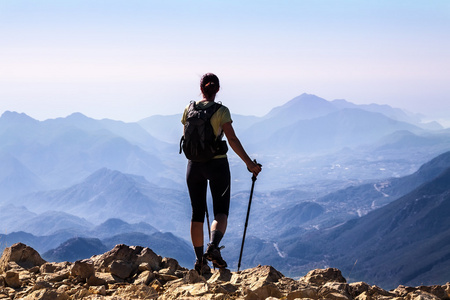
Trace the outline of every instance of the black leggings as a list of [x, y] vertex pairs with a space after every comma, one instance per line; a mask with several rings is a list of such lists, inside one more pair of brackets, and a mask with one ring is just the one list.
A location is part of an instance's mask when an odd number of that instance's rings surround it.
[[207, 189], [207, 184], [209, 179], [210, 188], [213, 201], [213, 205], [214, 217], [218, 214], [224, 214], [228, 216], [230, 203], [230, 185], [231, 179], [229, 166], [227, 158], [221, 158], [217, 159], [212, 159], [206, 162], [196, 162], [188, 161], [186, 180], [191, 201], [192, 211], [191, 221], [204, 223], [206, 209]]

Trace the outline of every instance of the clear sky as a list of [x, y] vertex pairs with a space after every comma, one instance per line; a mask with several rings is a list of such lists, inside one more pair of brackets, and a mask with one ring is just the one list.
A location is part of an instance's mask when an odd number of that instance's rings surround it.
[[327, 100], [344, 99], [358, 104], [369, 103], [387, 104], [434, 117], [450, 119], [450, 0], [357, 0], [237, 1], [89, 0], [0, 0], [0, 112], [11, 110], [25, 113], [39, 120], [66, 116], [76, 111], [96, 119], [107, 118], [126, 121], [136, 121], [155, 114], [177, 114], [191, 100], [199, 98], [199, 79], [205, 72], [214, 72], [220, 77], [222, 89], [218, 98], [235, 113], [259, 116], [303, 93], [314, 94]]

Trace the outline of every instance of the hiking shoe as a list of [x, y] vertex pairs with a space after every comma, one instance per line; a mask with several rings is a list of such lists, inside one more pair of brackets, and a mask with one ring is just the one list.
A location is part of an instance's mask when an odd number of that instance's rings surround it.
[[200, 261], [197, 259], [195, 263], [194, 268], [198, 273], [200, 275], [211, 273], [211, 270], [209, 266], [208, 265], [208, 261], [204, 258], [202, 258], [202, 261]]
[[207, 260], [211, 261], [214, 267], [217, 268], [223, 268], [227, 267], [227, 264], [223, 259], [221, 255], [220, 250], [224, 248], [224, 246], [223, 246], [219, 248], [213, 244], [208, 244], [208, 247], [204, 255], [204, 256]]

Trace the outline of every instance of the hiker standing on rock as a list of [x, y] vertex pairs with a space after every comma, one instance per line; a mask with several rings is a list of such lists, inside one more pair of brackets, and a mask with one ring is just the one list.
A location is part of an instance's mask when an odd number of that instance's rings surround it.
[[[224, 133], [233, 151], [243, 160], [250, 172], [257, 176], [262, 168], [248, 156], [233, 129], [231, 116], [228, 108], [215, 101], [216, 95], [220, 88], [218, 77], [210, 72], [201, 77], [200, 88], [203, 96], [201, 100], [191, 103], [185, 108], [181, 122], [184, 126], [184, 133], [180, 145], [180, 154], [182, 148], [188, 160], [186, 179], [192, 206], [191, 229], [191, 238], [196, 256], [195, 269], [200, 273], [204, 273], [205, 268], [209, 269], [207, 260], [211, 261], [214, 267], [223, 268], [227, 266], [220, 253], [219, 244], [226, 230], [230, 203], [230, 187], [231, 179], [228, 161], [226, 154], [227, 150], [226, 142], [221, 140]], [[211, 231], [210, 242], [205, 253], [203, 244], [204, 238], [203, 229], [206, 210], [207, 190], [208, 180], [210, 187], [213, 203], [214, 220], [211, 225]]]

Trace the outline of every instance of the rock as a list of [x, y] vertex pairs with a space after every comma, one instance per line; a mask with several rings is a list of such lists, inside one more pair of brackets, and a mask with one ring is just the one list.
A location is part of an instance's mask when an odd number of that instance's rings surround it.
[[90, 288], [89, 286], [89, 291], [91, 294], [95, 294], [105, 296], [106, 294], [106, 290], [105, 286], [91, 286]]
[[414, 292], [416, 289], [412, 287], [408, 287], [401, 285], [400, 285], [394, 290], [393, 291], [397, 296], [404, 297], [409, 293], [412, 292]]
[[335, 268], [329, 268], [325, 269], [318, 269], [310, 271], [308, 274], [301, 278], [300, 279], [301, 282], [308, 284], [317, 285], [317, 286], [322, 285], [328, 282], [339, 282], [346, 283], [346, 279], [342, 276], [341, 271]]
[[138, 277], [134, 280], [134, 284], [141, 284], [148, 285], [156, 278], [155, 275], [155, 274], [148, 270], [147, 270], [136, 276]]
[[22, 283], [19, 278], [19, 273], [14, 271], [6, 271], [5, 277], [4, 278], [7, 286], [11, 287], [12, 288], [19, 288], [22, 284]]
[[286, 298], [287, 300], [302, 299], [319, 299], [319, 297], [318, 293], [316, 289], [307, 287], [308, 288], [301, 288], [299, 289], [288, 293]]
[[40, 266], [46, 262], [46, 261], [42, 259], [38, 252], [32, 248], [22, 243], [17, 243], [7, 248], [6, 247], [0, 259], [0, 273], [6, 271], [10, 269], [9, 264], [11, 262], [13, 262], [25, 269], [29, 269], [35, 266]]
[[95, 274], [93, 275], [87, 279], [86, 284], [87, 282], [88, 286], [99, 286], [108, 284], [108, 283], [105, 279], [98, 277]]
[[270, 296], [277, 297], [281, 297], [281, 292], [275, 284], [278, 280], [284, 277], [282, 274], [270, 266], [258, 266], [258, 267], [246, 270], [239, 273], [235, 273], [232, 277], [230, 281], [233, 284], [239, 284], [244, 291], [247, 290], [251, 291], [255, 295], [264, 299]]
[[170, 275], [174, 275], [177, 270], [181, 268], [178, 263], [178, 261], [172, 258], [168, 258], [164, 257], [161, 262], [161, 267], [162, 269], [158, 272], [161, 273], [162, 273]]
[[56, 268], [56, 265], [47, 262], [43, 264], [40, 267], [40, 273], [51, 273], [55, 272]]
[[221, 269], [202, 277], [194, 270], [188, 270], [179, 266], [175, 259], [163, 258], [155, 254], [148, 248], [119, 245], [112, 250], [104, 254], [73, 263], [45, 263], [30, 268], [15, 257], [12, 261], [5, 260], [8, 269], [0, 274], [0, 299], [29, 299], [55, 300], [78, 299], [94, 300], [133, 299], [228, 299], [232, 300], [243, 299], [267, 299], [265, 300], [282, 299], [292, 300], [296, 299], [373, 300], [424, 300], [449, 299], [450, 283], [444, 285], [412, 287], [399, 286], [396, 290], [388, 292], [379, 287], [362, 282], [347, 284], [338, 269], [324, 269], [314, 270], [298, 280], [286, 277], [271, 266], [260, 266], [238, 272]]
[[[325, 298], [329, 299], [333, 298], [334, 299], [339, 298], [346, 299], [350, 299], [352, 298], [350, 294], [350, 288], [348, 284], [347, 283], [337, 282], [326, 282], [320, 289], [318, 294]], [[342, 296], [337, 296], [337, 294], [341, 295]]]
[[75, 261], [75, 262], [72, 267], [70, 273], [73, 276], [78, 277], [83, 280], [90, 278], [91, 276], [95, 274], [95, 269], [93, 261], [89, 259], [83, 259], [85, 260], [81, 260]]
[[137, 271], [139, 266], [144, 263], [147, 263], [150, 270], [155, 271], [160, 270], [162, 258], [154, 253], [151, 249], [138, 246], [129, 246], [121, 244], [120, 245], [116, 245], [113, 249], [101, 255], [94, 256], [91, 258], [94, 262], [97, 271], [109, 271], [108, 269], [113, 261], [124, 261], [130, 264], [133, 269], [133, 273]]
[[35, 290], [46, 289], [51, 288], [51, 284], [46, 281], [37, 281], [33, 287], [32, 288], [33, 292]]
[[[98, 278], [98, 280], [106, 282], [106, 284], [112, 284], [117, 282], [117, 281], [110, 273], [96, 272], [94, 276], [94, 277]], [[124, 281], [120, 280], [118, 281], [122, 282]], [[92, 278], [91, 276], [90, 280]], [[93, 285], [95, 285], [94, 283]]]
[[238, 283], [242, 284], [247, 285], [251, 284], [256, 277], [257, 281], [262, 283], [264, 282], [271, 283], [276, 282], [285, 276], [271, 266], [259, 266], [254, 268], [245, 270], [238, 273], [234, 273], [230, 281], [234, 284]]
[[114, 276], [116, 276], [122, 279], [124, 279], [129, 278], [133, 271], [133, 267], [130, 263], [120, 260], [114, 260], [111, 264], [109, 268], [110, 269], [110, 273]]
[[[50, 262], [46, 262], [38, 268], [38, 270], [41, 274], [46, 273], [53, 273], [58, 272], [62, 270], [66, 270], [72, 267], [72, 263], [68, 262], [62, 262], [58, 263]], [[33, 271], [33, 268], [28, 270], [31, 272]]]
[[349, 286], [351, 293], [351, 294], [353, 297], [357, 297], [359, 295], [369, 291], [371, 287], [367, 283], [363, 282], [357, 282], [353, 283], [350, 283]]
[[158, 292], [151, 287], [144, 285], [128, 285], [128, 286], [121, 288], [117, 289], [117, 290], [113, 295], [113, 296], [119, 297], [119, 299], [157, 299], [158, 297]]
[[446, 290], [447, 286], [444, 286], [435, 285], [431, 286], [419, 286], [418, 289], [425, 292], [429, 293], [441, 299], [450, 298], [450, 294], [449, 296], [447, 289]]
[[49, 274], [44, 277], [46, 281], [53, 282], [59, 282], [69, 278], [70, 274], [70, 272], [65, 270], [63, 270], [56, 273]]
[[141, 263], [138, 267], [138, 272], [149, 271], [151, 271], [151, 267], [150, 267], [149, 263], [148, 263], [144, 262], [146, 263]]
[[71, 298], [65, 293], [59, 293], [55, 291], [47, 289], [41, 289], [43, 290], [38, 290], [33, 292], [29, 295], [23, 298], [25, 300], [67, 300]]
[[373, 285], [369, 291], [371, 295], [378, 296], [383, 296], [394, 297], [396, 296], [395, 293], [392, 293], [385, 290], [375, 285]]
[[174, 275], [164, 274], [157, 273], [156, 278], [161, 282], [165, 283], [171, 281], [177, 280], [179, 279], [178, 277]]
[[193, 269], [191, 269], [185, 274], [183, 278], [185, 283], [192, 284], [202, 282], [206, 282], [205, 278], [203, 276], [199, 275], [197, 271]]
[[408, 294], [405, 298], [409, 300], [436, 300], [443, 299], [425, 291], [417, 290], [413, 292]]
[[332, 292], [328, 294], [327, 294], [325, 298], [325, 299], [332, 300], [348, 300], [353, 299], [348, 296], [337, 292]]
[[209, 283], [220, 282], [226, 282], [231, 280], [232, 276], [231, 271], [228, 269], [219, 269], [219, 270], [213, 273], [213, 274], [208, 280]]

